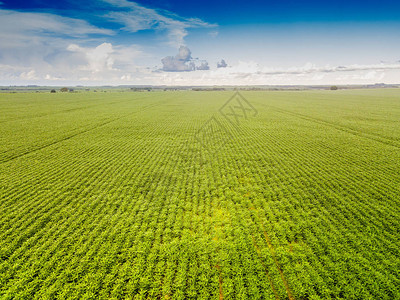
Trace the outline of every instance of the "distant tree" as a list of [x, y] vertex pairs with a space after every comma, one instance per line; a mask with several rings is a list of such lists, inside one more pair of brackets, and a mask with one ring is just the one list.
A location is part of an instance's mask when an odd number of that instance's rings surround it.
[[53, 89], [52, 88], [51, 93], [56, 93], [56, 91], [57, 90]]
[[64, 87], [59, 90], [62, 92], [68, 92], [69, 89], [66, 87]]
[[338, 87], [336, 86], [332, 86], [331, 85], [330, 90], [338, 90]]

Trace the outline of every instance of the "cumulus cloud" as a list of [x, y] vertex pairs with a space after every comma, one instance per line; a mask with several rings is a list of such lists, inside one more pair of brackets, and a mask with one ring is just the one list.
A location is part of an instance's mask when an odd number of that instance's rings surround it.
[[191, 56], [191, 52], [189, 48], [185, 46], [181, 46], [179, 49], [178, 54], [174, 56], [168, 56], [164, 58], [161, 60], [163, 65], [163, 71], [172, 72], [178, 72], [191, 71], [195, 70], [195, 66], [193, 62], [191, 62], [192, 57]]
[[[38, 82], [42, 80], [65, 80], [75, 81], [81, 79], [88, 80], [106, 80], [122, 79], [126, 81], [141, 78], [139, 72], [148, 76], [153, 72], [148, 68], [139, 66], [135, 64], [139, 56], [144, 64], [149, 63], [154, 64], [156, 59], [150, 52], [142, 49], [137, 45], [129, 45], [126, 39], [116, 42], [114, 38], [122, 29], [130, 34], [143, 30], [152, 30], [154, 36], [158, 38], [157, 34], [162, 34], [170, 45], [184, 45], [184, 39], [190, 28], [212, 28], [216, 26], [194, 18], [184, 18], [164, 10], [150, 9], [131, 1], [119, 0], [88, 0], [84, 9], [78, 9], [78, 2], [72, 0], [70, 9], [63, 12], [73, 17], [59, 16], [56, 10], [52, 12], [20, 11], [0, 9], [0, 81], [4, 84], [14, 83], [18, 84]], [[182, 71], [196, 69], [195, 64], [190, 57], [189, 61], [179, 56], [180, 64], [175, 60], [169, 63], [171, 71], [180, 67]], [[93, 25], [91, 21], [106, 27], [104, 28]]]
[[200, 65], [196, 66], [195, 60], [196, 62], [199, 59], [192, 59], [191, 52], [189, 48], [185, 46], [181, 46], [178, 51], [178, 54], [174, 56], [168, 56], [162, 59], [161, 61], [163, 65], [162, 70], [168, 72], [185, 72], [199, 70], [208, 70], [210, 69], [207, 61], [204, 60], [200, 61]]
[[204, 61], [206, 62], [202, 62], [201, 65], [196, 68], [198, 70], [208, 70], [210, 69], [208, 63], [209, 62]]
[[[211, 70], [207, 61], [193, 58], [190, 49], [185, 46], [184, 40], [191, 28], [209, 28], [205, 33], [209, 38], [218, 34], [214, 25], [205, 22], [199, 19], [181, 17], [165, 10], [150, 9], [131, 1], [121, 0], [103, 0], [99, 1], [89, 0], [84, 12], [70, 10], [71, 17], [60, 16], [56, 14], [39, 12], [25, 12], [0, 9], [0, 84], [47, 84], [53, 81], [62, 84], [72, 83], [97, 85], [102, 84], [184, 84], [188, 85], [241, 84], [270, 84], [349, 83], [382, 82], [397, 82], [400, 77], [400, 61], [365, 65], [356, 64], [341, 66], [320, 66], [310, 63], [303, 66], [288, 68], [273, 68], [262, 66], [254, 62], [241, 62], [229, 65], [222, 59]], [[118, 39], [114, 37], [122, 30], [132, 36], [136, 31], [151, 30], [157, 39], [162, 34], [162, 40], [157, 46], [167, 43], [180, 49], [175, 56], [168, 56], [162, 59], [162, 72], [153, 72], [157, 67], [136, 66], [136, 62], [140, 60], [143, 65], [153, 66], [159, 62], [159, 54], [152, 50], [127, 43], [128, 39]], [[92, 24], [103, 24], [109, 28], [101, 28]]]
[[31, 80], [38, 79], [38, 76], [37, 78], [35, 70], [31, 70], [28, 72], [23, 72], [20, 74], [20, 78], [24, 80]]
[[[146, 74], [145, 67], [140, 67], [134, 64], [138, 57], [143, 57], [142, 52], [138, 50], [135, 46], [122, 46], [118, 45], [114, 46], [110, 43], [102, 43], [97, 46], [91, 47], [86, 47], [73, 43], [74, 44], [64, 45], [65, 49], [52, 47], [51, 53], [45, 53], [46, 49], [40, 47], [32, 53], [35, 58], [35, 63], [28, 61], [21, 60], [20, 64], [15, 63], [9, 64], [0, 64], [0, 83], [6, 84], [11, 81], [15, 84], [47, 84], [57, 81], [57, 84], [73, 82], [81, 82], [81, 84], [105, 84], [118, 83], [121, 79], [128, 82], [130, 78], [135, 79], [134, 73]], [[45, 56], [39, 56], [38, 50], [44, 51]]]
[[9, 68], [0, 70], [1, 76], [4, 77], [18, 78], [22, 76], [25, 80], [34, 77], [24, 76], [33, 69], [40, 78], [40, 73], [63, 72], [73, 72], [76, 67], [84, 62], [85, 57], [67, 50], [67, 46], [75, 41], [85, 40], [90, 39], [95, 42], [95, 35], [109, 36], [113, 35], [113, 31], [94, 26], [83, 20], [65, 17], [47, 13], [29, 12], [22, 12], [0, 9], [0, 49], [0, 63], [7, 64]]
[[113, 70], [114, 59], [112, 55], [114, 51], [111, 43], [103, 43], [95, 48], [82, 48], [75, 44], [72, 44], [67, 47], [67, 50], [74, 52], [82, 53], [86, 58], [88, 65], [83, 68], [93, 72], [99, 72], [109, 70]]
[[191, 52], [189, 48], [185, 46], [181, 46], [178, 51], [178, 54], [174, 57], [178, 60], [185, 61], [185, 62], [190, 60], [191, 58], [192, 60], [191, 53]]
[[[324, 66], [326, 67], [319, 67], [313, 64], [309, 63], [303, 66], [284, 69], [269, 68], [261, 65], [253, 61], [239, 61], [238, 63], [230, 65], [229, 68], [218, 68], [201, 72], [177, 72], [170, 74], [161, 72], [153, 74], [153, 79], [157, 84], [178, 85], [284, 85], [293, 85], [350, 84], [372, 84], [377, 82], [394, 83], [398, 83], [398, 79], [400, 75], [400, 64], [395, 63], [382, 65], [351, 65], [336, 67]], [[328, 72], [322, 72], [319, 70], [328, 70]]]
[[217, 63], [217, 68], [226, 68], [228, 66], [224, 59], [221, 60], [221, 61]]
[[195, 70], [195, 68], [194, 63], [190, 62], [183, 61], [171, 56], [168, 56], [162, 59], [163, 68], [163, 71], [170, 72], [178, 72], [191, 71]]

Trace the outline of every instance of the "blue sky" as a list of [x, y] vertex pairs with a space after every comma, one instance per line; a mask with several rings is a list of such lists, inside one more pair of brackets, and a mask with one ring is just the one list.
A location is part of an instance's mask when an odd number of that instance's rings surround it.
[[176, 1], [162, 0], [140, 1], [118, 0], [93, 0], [83, 1], [71, 0], [49, 1], [45, 0], [17, 1], [0, 0], [0, 85], [29, 84], [57, 85], [146, 84], [162, 85], [281, 84], [360, 84], [377, 82], [400, 83], [400, 1], [254, 1]]

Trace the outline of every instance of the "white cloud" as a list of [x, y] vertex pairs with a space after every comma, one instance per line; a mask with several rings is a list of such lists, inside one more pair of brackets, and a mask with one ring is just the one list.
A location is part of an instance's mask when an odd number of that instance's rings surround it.
[[198, 66], [197, 65], [196, 70], [209, 70], [210, 68], [207, 61], [202, 61], [204, 62], [201, 62], [200, 66]]
[[238, 63], [228, 67], [199, 72], [168, 73], [157, 73], [153, 74], [152, 82], [156, 84], [177, 85], [181, 84], [184, 85], [314, 85], [339, 84], [343, 85], [348, 84], [371, 84], [382, 81], [384, 78], [386, 83], [399, 83], [400, 73], [400, 64], [370, 65], [353, 65], [337, 67], [331, 67], [329, 66], [321, 67], [308, 63], [301, 67], [294, 67], [286, 69], [277, 69], [264, 67], [253, 61], [239, 61]]
[[[367, 72], [364, 76], [363, 79], [379, 79], [382, 77], [380, 76], [376, 76], [379, 74], [375, 71], [371, 71]], [[385, 74], [380, 74], [383, 75]]]
[[[0, 83], [12, 83], [19, 84], [49, 81], [71, 81], [84, 80], [105, 81], [116, 82], [121, 79], [125, 81], [141, 79], [144, 74], [148, 79], [152, 76], [151, 70], [137, 65], [138, 58], [155, 61], [159, 59], [145, 53], [138, 45], [127, 45], [125, 40], [120, 45], [112, 38], [117, 35], [119, 29], [113, 25], [111, 29], [97, 27], [84, 20], [76, 18], [65, 17], [50, 13], [13, 11], [0, 9]], [[215, 26], [194, 18], [183, 18], [167, 11], [150, 9], [133, 2], [122, 0], [104, 0], [105, 6], [97, 2], [91, 3], [96, 7], [106, 8], [109, 12], [105, 16], [94, 10], [88, 18], [102, 18], [122, 25], [124, 30], [133, 33], [137, 31], [150, 29], [163, 34], [167, 38], [169, 45], [183, 44], [189, 28]], [[194, 62], [190, 62], [189, 65], [195, 67]], [[200, 67], [206, 69], [205, 64]]]
[[[134, 45], [114, 45], [103, 41], [114, 34], [112, 30], [105, 29], [96, 27], [82, 20], [64, 17], [46, 13], [20, 12], [0, 9], [0, 84], [31, 84], [36, 83], [45, 84], [52, 81], [76, 81], [83, 78], [102, 80], [108, 78], [121, 78], [116, 72], [127, 72], [136, 71], [135, 59], [143, 53]], [[96, 44], [97, 40], [97, 46], [87, 48], [86, 44]], [[107, 75], [107, 71], [113, 73]]]
[[303, 67], [298, 67], [290, 68], [286, 70], [278, 69], [260, 69], [259, 72], [265, 74], [272, 74], [270, 75], [279, 74], [301, 74], [324, 73], [348, 72], [361, 71], [375, 71], [396, 70], [400, 70], [400, 63], [385, 63], [365, 65], [354, 64], [346, 66], [342, 66], [332, 67], [328, 66], [322, 67], [318, 67], [315, 65], [310, 63], [306, 63]]
[[381, 71], [367, 71], [369, 72], [365, 72], [351, 75], [350, 78], [352, 80], [359, 80], [376, 81], [374, 82], [381, 81], [385, 76], [385, 72]]
[[75, 44], [72, 44], [67, 47], [67, 50], [74, 52], [82, 53], [86, 57], [87, 65], [83, 67], [83, 70], [88, 70], [94, 72], [100, 72], [109, 70], [113, 70], [114, 59], [112, 55], [114, 51], [111, 43], [103, 43], [95, 48], [83, 48]]
[[194, 66], [195, 65], [187, 63], [191, 60], [191, 54], [190, 49], [184, 46], [180, 46], [178, 54], [174, 57], [175, 56], [170, 56], [164, 57], [161, 61], [163, 65], [163, 71], [171, 72], [190, 71], [194, 70]]
[[35, 70], [31, 70], [28, 72], [23, 72], [20, 74], [20, 78], [23, 80], [34, 80], [39, 78], [36, 75], [36, 74]]
[[[233, 64], [231, 59], [228, 66], [223, 59], [210, 69], [207, 61], [192, 58], [188, 47], [183, 47], [176, 56], [171, 56], [163, 58], [163, 70], [169, 72], [161, 72], [158, 67], [151, 68], [137, 65], [146, 64], [145, 59], [151, 60], [151, 64], [158, 64], [160, 56], [150, 58], [149, 49], [156, 52], [162, 50], [153, 50], [166, 42], [173, 47], [185, 45], [185, 38], [192, 28], [207, 28], [204, 34], [210, 38], [219, 35], [216, 26], [194, 18], [184, 18], [164, 10], [150, 9], [136, 3], [124, 0], [102, 0], [104, 11], [109, 11], [105, 14], [94, 10], [88, 18], [100, 18], [112, 25], [113, 29], [99, 28], [84, 20], [59, 16], [54, 14], [34, 12], [23, 12], [0, 9], [0, 84], [43, 84], [54, 82], [58, 84], [156, 84], [186, 85], [259, 84], [332, 84], [369, 83], [385, 81], [389, 83], [398, 82], [400, 77], [400, 61], [392, 63], [384, 62], [377, 64], [351, 64], [343, 66], [320, 66], [310, 63], [301, 66], [286, 68], [274, 68], [263, 66], [254, 61], [243, 61]], [[149, 30], [164, 37], [161, 43], [143, 49], [137, 45], [127, 45], [127, 39], [117, 39], [119, 29], [132, 36], [137, 31]], [[187, 72], [169, 73], [173, 71], [195, 71], [199, 72]], [[99, 5], [100, 1], [91, 4]]]
[[217, 31], [212, 31], [208, 33], [211, 37], [216, 38], [218, 36], [219, 32]]
[[316, 81], [321, 81], [325, 76], [325, 74], [318, 73], [320, 74], [314, 74], [311, 78], [311, 80]]
[[163, 65], [162, 70], [168, 72], [183, 72], [199, 70], [208, 70], [210, 69], [207, 61], [203, 60], [199, 60], [198, 58], [194, 59], [192, 58], [190, 49], [185, 46], [180, 46], [179, 50], [177, 55], [164, 57], [161, 61]]
[[125, 74], [123, 75], [119, 78], [123, 81], [128, 81], [132, 80], [132, 78], [131, 74]]
[[147, 8], [136, 3], [123, 0], [102, 0], [114, 6], [115, 10], [108, 13], [104, 16], [112, 21], [125, 26], [121, 29], [132, 32], [150, 29], [153, 29], [161, 31], [167, 31], [168, 41], [169, 45], [176, 47], [184, 44], [184, 38], [188, 34], [187, 29], [204, 27], [202, 28], [216, 27], [216, 25], [208, 23], [196, 18], [183, 18], [164, 10], [158, 10]]
[[[118, 46], [100, 44], [98, 47], [86, 48], [72, 45], [69, 49], [81, 52], [86, 58], [86, 63], [77, 68], [72, 77], [69, 72], [49, 73], [44, 73], [39, 69], [21, 69], [13, 75], [9, 75], [8, 79], [20, 82], [22, 84], [42, 84], [54, 82], [55, 85], [66, 84], [103, 85], [133, 84], [174, 85], [291, 85], [298, 84], [302, 85], [331, 84], [372, 84], [378, 82], [397, 83], [400, 76], [400, 69], [390, 69], [386, 71], [378, 70], [363, 70], [328, 72], [310, 72], [312, 68], [308, 65], [303, 67], [293, 68], [286, 72], [283, 70], [277, 71], [270, 69], [267, 73], [265, 68], [254, 62], [242, 62], [223, 68], [217, 68], [210, 70], [203, 70], [196, 72], [155, 72], [148, 68], [137, 66], [125, 69], [115, 67], [120, 58]], [[11, 68], [1, 64], [0, 69]], [[97, 57], [90, 65], [88, 60]], [[111, 58], [113, 65], [107, 65]], [[300, 73], [300, 69], [304, 69], [306, 72]], [[85, 56], [89, 52], [89, 57]]]
[[49, 74], [46, 74], [44, 78], [45, 80], [54, 81], [58, 80], [62, 80], [63, 79], [59, 77], [55, 77]]
[[65, 51], [58, 51], [56, 56], [51, 60], [54, 64], [44, 61], [37, 57], [38, 61], [33, 65], [12, 65], [0, 64], [0, 85], [6, 82], [12, 82], [15, 84], [46, 84], [56, 81], [60, 84], [63, 82], [72, 82], [77, 84], [83, 81], [83, 84], [117, 84], [122, 79], [125, 81], [138, 77], [132, 74], [147, 74], [148, 72], [144, 67], [136, 66], [134, 61], [139, 57], [143, 57], [142, 52], [134, 46], [114, 46], [110, 43], [102, 43], [95, 47], [83, 47], [76, 44], [65, 45]]
[[293, 67], [284, 69], [264, 67], [253, 61], [240, 61], [235, 65], [224, 68], [220, 68], [210, 71], [208, 76], [210, 80], [209, 82], [221, 80], [230, 84], [277, 84], [278, 81], [282, 84], [313, 84], [317, 82], [321, 84], [336, 81], [343, 81], [348, 80], [348, 83], [367, 82], [379, 81], [386, 77], [385, 71], [393, 70], [399, 73], [400, 69], [400, 63], [385, 63], [365, 65], [359, 65], [355, 64], [346, 66], [331, 67], [331, 66], [320, 67], [312, 63], [308, 63], [300, 67]]
[[112, 71], [119, 71], [123, 72], [130, 71], [134, 71], [138, 68], [135, 64], [135, 60], [139, 57], [143, 56], [143, 53], [134, 46], [114, 46], [110, 43], [103, 43], [93, 48], [87, 47], [81, 47], [75, 44], [70, 44], [67, 48], [68, 51], [74, 52], [84, 56], [85, 58], [85, 64], [80, 64], [80, 70], [89, 71], [93, 73]]
[[61, 35], [71, 38], [72, 37], [82, 37], [91, 34], [113, 35], [113, 31], [106, 29], [96, 27], [83, 20], [59, 16], [54, 14], [31, 12], [21, 12], [9, 10], [0, 10], [0, 26], [1, 30], [0, 35], [2, 39], [6, 38], [10, 39], [15, 38], [26, 38], [28, 35], [34, 38], [38, 35], [44, 36]]
[[224, 59], [221, 60], [221, 61], [217, 63], [217, 68], [226, 68], [228, 66]]
[[88, 40], [92, 34], [110, 36], [113, 32], [110, 30], [96, 27], [82, 20], [70, 18], [44, 13], [20, 12], [0, 9], [0, 63], [7, 64], [9, 68], [0, 70], [0, 78], [7, 77], [6, 74], [13, 76], [17, 76], [21, 73], [34, 69], [37, 74], [42, 73], [50, 73], [55, 70], [64, 72], [68, 71], [73, 72], [74, 68], [79, 65], [84, 61], [84, 57], [78, 56], [66, 50], [68, 45], [74, 41]]

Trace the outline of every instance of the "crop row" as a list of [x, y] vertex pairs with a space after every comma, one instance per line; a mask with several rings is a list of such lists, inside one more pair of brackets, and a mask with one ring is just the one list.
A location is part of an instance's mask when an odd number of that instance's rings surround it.
[[[220, 121], [229, 135], [207, 131], [208, 150], [196, 138], [196, 133], [229, 95], [225, 93], [191, 93], [179, 92], [166, 95], [154, 94], [141, 101], [122, 101], [108, 114], [109, 105], [93, 105], [91, 109], [99, 112], [99, 119], [92, 118], [93, 125], [106, 115], [113, 121], [42, 149], [0, 164], [0, 297], [6, 299], [62, 298], [207, 299], [395, 299], [399, 297], [399, 243], [397, 237], [399, 225], [399, 174], [398, 153], [393, 147], [288, 114], [258, 106], [259, 116], [234, 128], [225, 120]], [[39, 140], [29, 146], [33, 149], [43, 143]], [[78, 111], [70, 112], [81, 122]], [[254, 94], [248, 93], [246, 97], [250, 102]], [[62, 137], [65, 132], [59, 132], [55, 139]], [[269, 104], [266, 98], [256, 100]]]

